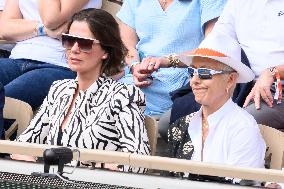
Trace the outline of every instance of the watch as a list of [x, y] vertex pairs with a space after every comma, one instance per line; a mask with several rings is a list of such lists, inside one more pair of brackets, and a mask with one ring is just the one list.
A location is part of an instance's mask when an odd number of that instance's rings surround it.
[[270, 67], [269, 70], [274, 79], [278, 79], [276, 77], [278, 73], [279, 75], [279, 73], [276, 67]]
[[45, 26], [41, 23], [38, 24], [37, 32], [38, 36], [45, 36], [46, 34], [44, 30], [44, 28]]

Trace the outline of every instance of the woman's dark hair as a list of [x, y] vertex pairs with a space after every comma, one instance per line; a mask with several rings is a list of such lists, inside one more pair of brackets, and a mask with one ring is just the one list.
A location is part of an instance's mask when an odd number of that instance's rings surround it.
[[119, 28], [118, 24], [114, 18], [111, 14], [103, 10], [90, 8], [91, 9], [86, 9], [74, 14], [68, 26], [68, 33], [71, 25], [74, 21], [86, 21], [89, 26], [89, 28], [94, 35], [100, 42], [101, 47], [108, 53], [108, 58], [103, 61], [102, 72], [109, 76], [114, 75], [120, 72], [124, 65], [123, 61], [127, 53], [127, 49], [124, 45], [121, 39], [120, 34]]

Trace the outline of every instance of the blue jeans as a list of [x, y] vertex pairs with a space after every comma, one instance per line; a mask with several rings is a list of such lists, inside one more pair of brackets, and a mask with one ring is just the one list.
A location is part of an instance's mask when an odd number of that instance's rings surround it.
[[57, 80], [68, 79], [73, 79], [76, 77], [76, 73], [67, 68], [46, 63], [32, 60], [24, 59], [18, 59], [0, 58], [0, 82], [4, 85], [5, 91], [5, 96], [15, 98], [20, 100], [26, 102], [31, 105], [33, 109], [38, 108], [42, 103], [44, 99], [47, 95], [50, 87], [53, 82]]

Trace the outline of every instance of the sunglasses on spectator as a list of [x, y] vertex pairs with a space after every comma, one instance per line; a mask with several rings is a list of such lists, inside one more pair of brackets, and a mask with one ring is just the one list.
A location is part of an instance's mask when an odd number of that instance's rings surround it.
[[188, 72], [191, 78], [192, 77], [193, 77], [195, 73], [197, 74], [200, 79], [212, 79], [212, 76], [218, 74], [225, 74], [234, 72], [236, 71], [232, 71], [218, 70], [214, 70], [206, 68], [199, 68], [195, 69], [197, 68], [188, 67]]
[[63, 47], [69, 50], [73, 47], [76, 42], [77, 42], [78, 46], [80, 50], [80, 51], [85, 52], [90, 52], [92, 50], [93, 44], [99, 44], [100, 42], [99, 40], [90, 38], [86, 38], [77, 36], [64, 33], [62, 33], [62, 43]]

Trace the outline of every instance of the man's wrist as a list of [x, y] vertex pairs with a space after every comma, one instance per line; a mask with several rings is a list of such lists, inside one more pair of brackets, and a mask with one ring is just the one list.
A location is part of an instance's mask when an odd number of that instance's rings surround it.
[[267, 69], [269, 70], [269, 71], [274, 80], [277, 79], [277, 76], [279, 73], [278, 69], [275, 67], [271, 67]]
[[270, 68], [269, 69], [269, 73], [270, 71], [272, 78], [273, 76], [275, 86], [275, 90], [274, 99], [277, 100], [277, 104], [283, 103], [282, 102], [282, 85], [279, 71], [278, 70], [276, 67], [272, 67]]

